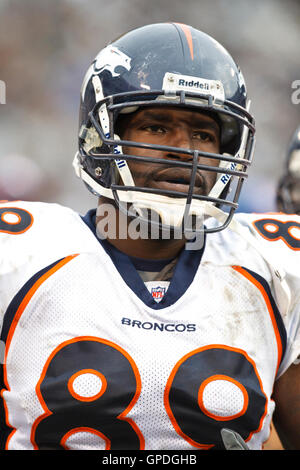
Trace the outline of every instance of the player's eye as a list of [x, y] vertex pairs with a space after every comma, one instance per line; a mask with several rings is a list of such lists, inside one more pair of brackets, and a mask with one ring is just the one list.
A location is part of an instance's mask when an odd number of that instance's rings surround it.
[[164, 134], [166, 131], [166, 130], [163, 126], [155, 124], [151, 125], [148, 125], [143, 127], [143, 130], [150, 133], [160, 134]]
[[208, 132], [204, 131], [197, 131], [193, 133], [193, 138], [200, 141], [205, 142], [214, 142], [216, 139], [214, 135]]

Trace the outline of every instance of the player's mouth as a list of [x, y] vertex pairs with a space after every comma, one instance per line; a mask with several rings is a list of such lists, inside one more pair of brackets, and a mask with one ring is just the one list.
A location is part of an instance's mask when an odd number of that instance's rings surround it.
[[[171, 191], [187, 193], [188, 192], [191, 179], [191, 171], [187, 169], [177, 168], [167, 168], [156, 173], [152, 182], [152, 186], [156, 188], [169, 190]], [[205, 183], [203, 177], [198, 173], [196, 173], [195, 183], [194, 188], [194, 193], [201, 194], [203, 190]]]

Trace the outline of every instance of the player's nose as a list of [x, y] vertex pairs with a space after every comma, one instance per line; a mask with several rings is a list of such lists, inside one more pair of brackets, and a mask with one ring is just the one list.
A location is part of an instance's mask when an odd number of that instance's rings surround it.
[[190, 147], [191, 139], [190, 133], [187, 128], [180, 127], [178, 127], [174, 129], [173, 130], [170, 137], [171, 141], [175, 144], [173, 145], [180, 148], [188, 148]]
[[[178, 127], [179, 128], [174, 129], [172, 133], [169, 137], [169, 141], [168, 144], [169, 146], [181, 149], [186, 149], [188, 150], [193, 149], [193, 141], [190, 134], [187, 129], [182, 128]], [[176, 156], [182, 158], [180, 159], [185, 159], [189, 160], [192, 158], [191, 155], [184, 153], [178, 152], [177, 154], [177, 152], [171, 155]]]

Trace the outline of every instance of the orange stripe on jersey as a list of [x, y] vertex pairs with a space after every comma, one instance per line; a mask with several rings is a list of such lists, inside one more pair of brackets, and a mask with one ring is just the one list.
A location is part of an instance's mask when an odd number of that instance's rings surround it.
[[271, 303], [270, 298], [263, 285], [254, 276], [250, 274], [248, 270], [245, 269], [240, 266], [232, 266], [233, 269], [238, 272], [250, 281], [259, 290], [263, 297], [267, 307], [271, 320], [274, 331], [277, 344], [278, 354], [277, 365], [276, 374], [277, 372], [282, 358], [283, 350], [282, 341], [277, 322], [275, 316], [274, 310]]
[[190, 27], [184, 24], [180, 23], [174, 23], [178, 26], [179, 26], [185, 35], [189, 48], [192, 61], [193, 59], [194, 61], [194, 56], [193, 43], [191, 31]]
[[[52, 275], [71, 260], [78, 256], [78, 254], [74, 254], [66, 257], [57, 263], [50, 269], [47, 271], [39, 278], [36, 281], [31, 287], [24, 297], [19, 306], [15, 314], [8, 332], [6, 342], [4, 363], [3, 366], [3, 379], [6, 389], [1, 390], [1, 396], [3, 400], [5, 413], [6, 422], [7, 426], [12, 427], [9, 422], [8, 415], [8, 411], [3, 394], [6, 391], [10, 391], [7, 379], [7, 371], [6, 367], [7, 361], [7, 356], [10, 345], [15, 331], [18, 323], [22, 315], [31, 299], [40, 286]], [[9, 436], [6, 443], [6, 449], [8, 448], [8, 444], [11, 437], [12, 437], [16, 430], [14, 429]]]
[[34, 284], [24, 297], [15, 315], [10, 328], [7, 338], [6, 342], [5, 355], [6, 360], [7, 353], [15, 330], [19, 320], [28, 304], [31, 299], [40, 286], [52, 275], [62, 267], [78, 255], [79, 254], [74, 254], [76, 255], [71, 255], [63, 259], [48, 271], [41, 276]]

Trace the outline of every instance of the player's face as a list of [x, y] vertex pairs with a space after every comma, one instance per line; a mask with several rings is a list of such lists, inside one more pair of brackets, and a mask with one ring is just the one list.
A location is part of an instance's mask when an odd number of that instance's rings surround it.
[[[220, 153], [219, 127], [216, 121], [211, 117], [193, 110], [174, 108], [142, 108], [134, 114], [126, 116], [126, 122], [121, 133], [122, 139], [152, 144], [197, 150], [213, 153]], [[187, 193], [191, 174], [190, 169], [168, 165], [168, 161], [180, 160], [192, 162], [192, 155], [179, 154], [166, 151], [160, 151], [137, 148], [123, 148], [124, 153], [130, 153], [140, 156], [166, 159], [166, 165], [153, 162], [149, 163], [134, 161], [128, 162], [137, 186], [149, 187], [183, 192]], [[195, 194], [207, 195], [215, 182], [215, 172], [198, 170], [194, 190]], [[201, 156], [198, 163], [212, 166], [218, 166], [218, 161]]]

